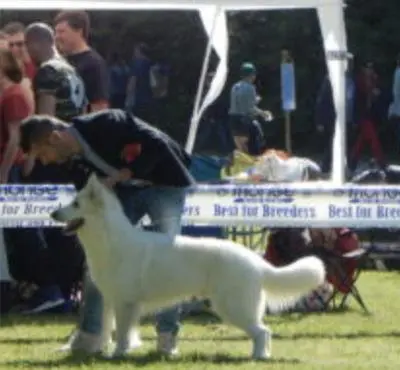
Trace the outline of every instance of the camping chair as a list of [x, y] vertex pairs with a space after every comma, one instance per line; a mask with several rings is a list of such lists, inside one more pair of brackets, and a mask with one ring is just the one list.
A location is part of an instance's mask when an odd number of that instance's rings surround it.
[[326, 248], [326, 246], [313, 246], [313, 255], [317, 256], [323, 260], [327, 269], [327, 280], [334, 288], [330, 297], [325, 303], [325, 309], [343, 310], [349, 297], [353, 297], [366, 314], [370, 313], [356, 285], [356, 283], [365, 264], [368, 258], [370, 250], [360, 247], [359, 239], [355, 233], [348, 229], [340, 229], [335, 231], [337, 232], [337, 239], [333, 248]]
[[[369, 313], [367, 308], [356, 285], [358, 279], [362, 268], [369, 255], [369, 249], [360, 248], [359, 244], [358, 237], [348, 229], [333, 230], [338, 233], [336, 241], [333, 248], [327, 248], [326, 244], [322, 241], [320, 245], [311, 244], [307, 240], [301, 229], [295, 229], [288, 228], [284, 229], [277, 229], [271, 232], [265, 253], [264, 258], [275, 266], [283, 266], [293, 262], [302, 257], [312, 255], [319, 257], [325, 263], [327, 270], [327, 281], [332, 285], [333, 289], [332, 293], [326, 298], [318, 295], [317, 291], [313, 292], [317, 299], [322, 303], [325, 310], [330, 308], [335, 309], [343, 309], [348, 298], [352, 296], [363, 309], [365, 313]], [[337, 302], [340, 296], [342, 298], [338, 304]]]

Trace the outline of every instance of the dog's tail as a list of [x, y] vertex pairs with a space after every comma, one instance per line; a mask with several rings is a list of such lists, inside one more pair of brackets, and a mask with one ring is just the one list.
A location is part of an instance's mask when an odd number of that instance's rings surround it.
[[298, 299], [324, 283], [326, 276], [326, 270], [322, 261], [318, 257], [311, 256], [302, 258], [287, 266], [283, 267], [273, 267], [270, 263], [266, 262], [263, 273], [264, 277], [264, 284], [267, 294], [267, 305], [270, 310], [274, 311], [278, 311], [294, 305]]

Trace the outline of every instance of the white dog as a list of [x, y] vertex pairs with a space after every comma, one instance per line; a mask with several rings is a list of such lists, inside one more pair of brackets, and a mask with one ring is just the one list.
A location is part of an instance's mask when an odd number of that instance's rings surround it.
[[299, 157], [284, 157], [281, 155], [286, 153], [272, 149], [265, 152], [265, 153], [257, 157], [257, 161], [253, 166], [242, 172], [234, 176], [233, 175], [233, 180], [248, 182], [254, 180], [258, 182], [297, 182], [313, 180], [320, 177], [321, 170], [317, 163], [307, 158]]
[[104, 297], [105, 311], [103, 326], [103, 337], [106, 342], [110, 338], [113, 315], [116, 320], [116, 346], [114, 356], [124, 355], [129, 349], [129, 331], [138, 325], [141, 314], [170, 306], [193, 296], [209, 298], [215, 310], [221, 318], [245, 331], [253, 341], [253, 359], [264, 359], [270, 357], [270, 333], [263, 324], [262, 320], [266, 304], [273, 309], [292, 304], [295, 300], [319, 286], [325, 279], [325, 269], [323, 263], [315, 257], [306, 257], [286, 267], [276, 268], [265, 261], [258, 255], [244, 247], [231, 241], [208, 238], [194, 238], [182, 236], [170, 237], [161, 233], [145, 231], [132, 225], [124, 213], [117, 197], [99, 181], [93, 174], [84, 189], [79, 192], [73, 203], [54, 212], [51, 216], [57, 221], [67, 223], [66, 228], [77, 232], [85, 251], [91, 276]]

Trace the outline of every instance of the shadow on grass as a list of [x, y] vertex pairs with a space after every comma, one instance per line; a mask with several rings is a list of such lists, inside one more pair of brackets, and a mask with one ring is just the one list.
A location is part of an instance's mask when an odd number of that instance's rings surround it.
[[[312, 333], [308, 332], [289, 334], [273, 334], [273, 340], [291, 340], [314, 339], [344, 339], [346, 340], [376, 338], [400, 338], [400, 331], [393, 331], [377, 333], [364, 331], [357, 331], [359, 332], [343, 333], [328, 332], [324, 333]], [[67, 341], [67, 337], [48, 337], [46, 338], [4, 338], [0, 339], [0, 344], [17, 345], [28, 345], [49, 343], [51, 342], [63, 344]], [[251, 341], [245, 334], [231, 335], [224, 335], [223, 333], [220, 335], [208, 336], [186, 336], [179, 339], [180, 342], [204, 342], [217, 340], [222, 342], [227, 341], [235, 342], [244, 341]], [[143, 341], [155, 341], [155, 336], [142, 336]]]
[[[237, 365], [253, 362], [247, 357], [236, 357], [226, 354], [201, 354], [197, 353], [170, 360], [165, 359], [155, 352], [151, 352], [146, 354], [129, 356], [122, 359], [108, 359], [101, 356], [90, 356], [77, 355], [65, 357], [61, 359], [51, 360], [18, 360], [5, 362], [0, 364], [9, 367], [51, 369], [61, 366], [72, 367], [81, 366], [106, 364], [110, 368], [114, 366], [119, 366], [123, 364], [131, 364], [137, 366], [146, 366], [151, 364], [162, 363], [175, 364], [179, 365], [186, 364], [186, 365], [203, 363], [214, 364], [226, 364]], [[267, 364], [279, 363], [284, 364], [296, 364], [300, 363], [300, 359], [290, 358], [274, 358], [267, 361], [260, 362]]]

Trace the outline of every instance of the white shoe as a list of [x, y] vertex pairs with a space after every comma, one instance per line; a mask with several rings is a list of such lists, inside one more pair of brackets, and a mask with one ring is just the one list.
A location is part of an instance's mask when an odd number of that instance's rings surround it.
[[160, 354], [165, 355], [169, 357], [172, 357], [178, 355], [177, 342], [177, 336], [170, 333], [159, 333], [157, 339], [157, 350]]
[[77, 330], [72, 333], [67, 343], [58, 350], [63, 352], [70, 351], [81, 351], [85, 352], [89, 354], [93, 354], [101, 352], [103, 345], [101, 336], [87, 333], [80, 330]]
[[135, 349], [140, 348], [143, 344], [142, 340], [141, 340], [139, 332], [135, 329], [133, 329], [130, 333], [130, 342], [129, 349], [131, 350]]

